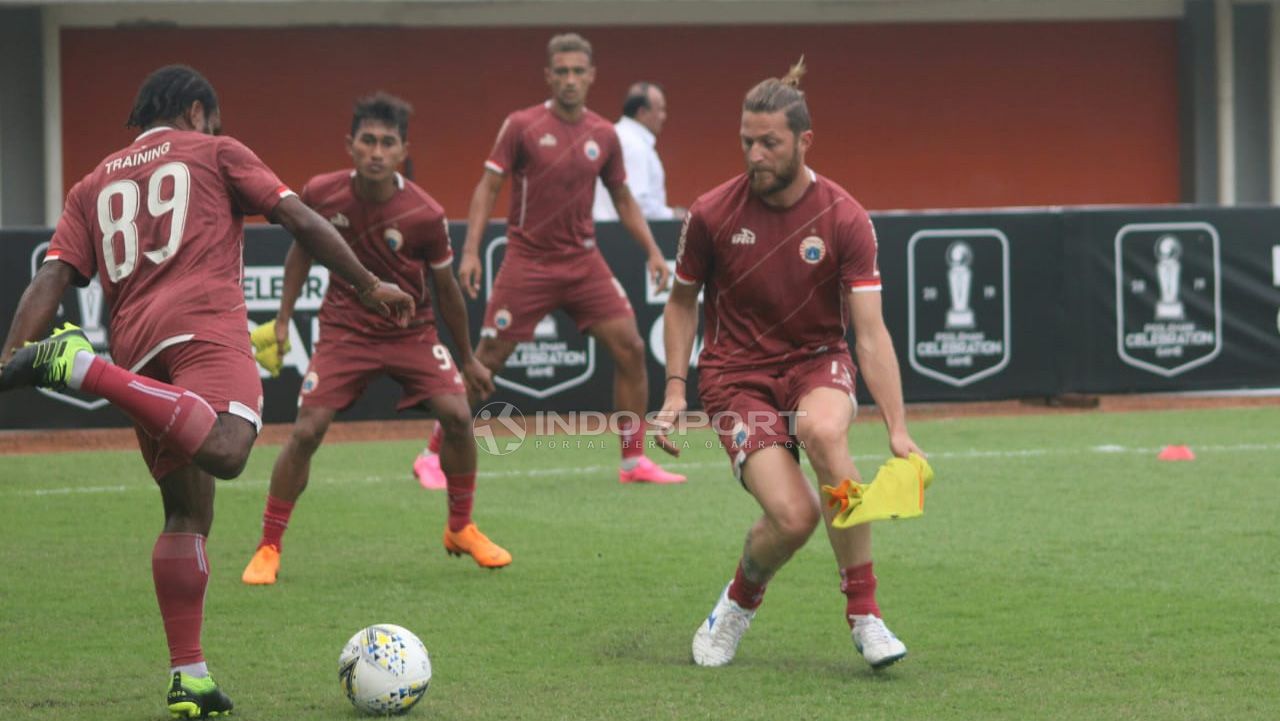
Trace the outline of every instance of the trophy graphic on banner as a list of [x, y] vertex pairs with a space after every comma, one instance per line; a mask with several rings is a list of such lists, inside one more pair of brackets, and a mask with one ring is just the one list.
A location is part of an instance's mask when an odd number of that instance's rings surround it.
[[80, 324], [85, 335], [95, 349], [102, 350], [106, 348], [106, 331], [102, 324], [104, 292], [97, 278], [93, 278], [86, 286], [76, 290], [80, 313]]
[[969, 244], [962, 241], [955, 241], [948, 246], [945, 252], [946, 261], [949, 267], [947, 276], [950, 294], [951, 306], [946, 315], [945, 326], [946, 330], [971, 329], [975, 327], [974, 313], [969, 306], [972, 283], [972, 273], [973, 251]]
[[1155, 306], [1155, 320], [1178, 321], [1186, 319], [1183, 303], [1179, 301], [1179, 284], [1181, 268], [1180, 258], [1182, 250], [1180, 243], [1174, 235], [1164, 235], [1157, 240], [1155, 246], [1157, 280], [1159, 287], [1159, 299]]

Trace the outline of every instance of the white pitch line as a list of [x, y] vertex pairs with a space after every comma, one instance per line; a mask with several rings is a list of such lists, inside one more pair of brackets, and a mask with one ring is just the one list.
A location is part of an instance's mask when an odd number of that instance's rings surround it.
[[[973, 449], [929, 452], [930, 459], [956, 459], [1019, 458], [1079, 453], [1155, 455], [1161, 447], [1130, 447], [1107, 444], [1083, 448], [1065, 448], [989, 450]], [[539, 468], [520, 470], [484, 471], [482, 463], [479, 476], [481, 480], [488, 478], [534, 478], [552, 476], [578, 476], [610, 472], [615, 469], [615, 465], [600, 465]], [[13, 495], [34, 496], [111, 493], [154, 489], [154, 484], [67, 487], [10, 491]], [[1190, 445], [1196, 453], [1231, 453], [1280, 451], [1280, 443], [1259, 443], [1198, 445], [1194, 443]], [[411, 474], [407, 471], [403, 474], [385, 475], [368, 475], [361, 477], [324, 477], [312, 479], [310, 483], [321, 485], [342, 485], [412, 480]], [[218, 489], [237, 490], [261, 490], [269, 485], [269, 480], [256, 478], [243, 478], [235, 480], [217, 482]], [[664, 467], [677, 471], [722, 468], [727, 470], [728, 460], [720, 461], [676, 462], [664, 463]]]
[[113, 486], [73, 487], [69, 487], [50, 489], [38, 489], [23, 493], [38, 496], [54, 495], [122, 492], [130, 489], [130, 487], [123, 485], [117, 485]]

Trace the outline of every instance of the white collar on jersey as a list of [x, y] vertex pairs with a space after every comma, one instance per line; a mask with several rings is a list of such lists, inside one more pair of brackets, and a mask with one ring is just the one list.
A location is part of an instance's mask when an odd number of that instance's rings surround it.
[[[396, 185], [398, 190], [403, 190], [405, 181], [402, 175], [398, 171], [395, 174], [395, 179]], [[350, 178], [354, 178], [357, 173], [353, 168], [349, 175]]]
[[169, 130], [174, 130], [173, 126], [156, 126], [141, 133], [135, 138], [135, 142], [149, 135], [159, 132]]
[[[549, 110], [552, 110], [553, 104], [553, 99], [547, 99], [543, 104], [544, 107]], [[584, 105], [584, 110], [586, 109]]]

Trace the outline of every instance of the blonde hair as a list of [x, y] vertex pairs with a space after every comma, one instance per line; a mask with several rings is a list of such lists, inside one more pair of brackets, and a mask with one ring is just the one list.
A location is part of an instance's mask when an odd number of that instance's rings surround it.
[[591, 43], [578, 34], [570, 32], [553, 36], [547, 44], [547, 61], [549, 66], [552, 56], [558, 53], [581, 52], [586, 54], [589, 62], [593, 62], [593, 53]]
[[789, 127], [796, 135], [811, 128], [811, 120], [804, 93], [799, 89], [801, 77], [807, 72], [802, 55], [800, 59], [783, 78], [770, 78], [759, 83], [746, 94], [743, 104], [743, 112], [764, 113], [784, 112]]

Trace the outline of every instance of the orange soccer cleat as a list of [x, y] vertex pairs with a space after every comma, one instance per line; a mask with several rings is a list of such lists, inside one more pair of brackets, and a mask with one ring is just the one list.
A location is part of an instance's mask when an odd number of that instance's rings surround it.
[[272, 545], [265, 545], [258, 548], [242, 575], [242, 582], [249, 585], [269, 585], [276, 583], [280, 562], [280, 552], [278, 548]]
[[492, 569], [503, 567], [511, 563], [512, 558], [510, 553], [492, 541], [479, 531], [475, 524], [470, 523], [457, 533], [446, 528], [443, 540], [446, 551], [453, 556], [470, 555], [479, 566]]

